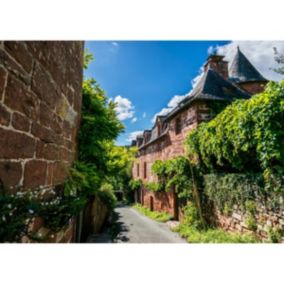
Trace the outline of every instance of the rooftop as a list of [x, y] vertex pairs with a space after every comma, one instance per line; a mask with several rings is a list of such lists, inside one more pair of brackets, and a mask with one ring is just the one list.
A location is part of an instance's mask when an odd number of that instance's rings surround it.
[[235, 81], [233, 82], [239, 83], [257, 81], [267, 81], [256, 69], [250, 62], [246, 57], [240, 50], [238, 46], [237, 51], [237, 52], [235, 56], [229, 69], [229, 74], [230, 80]]

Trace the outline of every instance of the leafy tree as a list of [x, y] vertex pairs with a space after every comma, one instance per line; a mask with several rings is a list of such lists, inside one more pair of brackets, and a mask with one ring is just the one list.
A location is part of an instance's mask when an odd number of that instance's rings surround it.
[[279, 74], [284, 75], [284, 55], [279, 53], [276, 47], [272, 48], [274, 49], [274, 57], [275, 61], [279, 64], [279, 67], [277, 68], [272, 68], [273, 71]]
[[[94, 78], [84, 79], [82, 91], [83, 93], [82, 99], [81, 120], [78, 141], [78, 156], [73, 169], [72, 168], [70, 178], [66, 185], [65, 189], [70, 193], [85, 196], [96, 194], [100, 195], [108, 204], [113, 205], [113, 187], [106, 184], [107, 176], [112, 172], [109, 163], [111, 148], [110, 144], [114, 148], [114, 141], [121, 132], [123, 131], [124, 127], [117, 117], [115, 110], [115, 104], [108, 100], [104, 92]], [[87, 51], [84, 56], [84, 66], [86, 69], [93, 56]]]

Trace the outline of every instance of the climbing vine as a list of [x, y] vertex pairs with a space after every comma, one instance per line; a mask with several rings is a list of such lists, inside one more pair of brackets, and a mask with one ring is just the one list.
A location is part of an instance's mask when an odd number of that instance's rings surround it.
[[284, 126], [282, 122], [284, 119], [284, 82], [280, 83], [270, 82], [263, 93], [256, 95], [249, 100], [243, 100], [235, 101], [211, 121], [200, 125], [188, 135], [186, 142], [188, 153], [191, 158], [201, 164], [207, 172], [244, 172], [248, 169], [252, 172], [262, 172], [267, 180], [273, 175], [277, 174], [281, 176], [284, 172]]
[[284, 208], [282, 202], [283, 196], [283, 190], [284, 186], [283, 181], [279, 179], [273, 183], [275, 187], [273, 192], [271, 191], [267, 192], [265, 185], [265, 180], [261, 174], [209, 174], [203, 176], [204, 180], [204, 192], [209, 199], [213, 201], [221, 211], [227, 215], [231, 213], [234, 205], [239, 206], [242, 210], [248, 212], [250, 216], [255, 214], [255, 203], [256, 201], [265, 206], [266, 208], [275, 212], [279, 211]]
[[30, 191], [20, 192], [20, 191], [15, 194], [6, 194], [2, 188], [0, 198], [1, 217], [0, 220], [0, 242], [18, 242], [25, 235], [32, 239], [34, 238], [33, 234], [29, 230], [29, 226], [35, 217], [39, 217], [43, 220], [44, 226], [54, 232], [57, 232], [66, 226], [71, 218], [83, 209], [86, 199], [81, 196], [69, 196], [57, 194], [55, 191], [51, 190], [46, 191], [41, 189]]
[[191, 198], [192, 194], [191, 192], [192, 188], [192, 180], [189, 160], [183, 156], [179, 156], [169, 160], [164, 161], [156, 160], [152, 166], [152, 171], [156, 174], [158, 178], [158, 182], [151, 186], [149, 186], [157, 190], [153, 191], [168, 191], [174, 188], [179, 197]]

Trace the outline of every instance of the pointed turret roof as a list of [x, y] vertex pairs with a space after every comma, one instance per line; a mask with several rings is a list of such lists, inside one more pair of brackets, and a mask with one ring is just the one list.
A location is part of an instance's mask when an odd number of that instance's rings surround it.
[[257, 70], [246, 57], [240, 50], [238, 46], [237, 48], [237, 52], [235, 56], [229, 69], [229, 74], [230, 80], [235, 82], [238, 83], [250, 82], [255, 81], [267, 81]]

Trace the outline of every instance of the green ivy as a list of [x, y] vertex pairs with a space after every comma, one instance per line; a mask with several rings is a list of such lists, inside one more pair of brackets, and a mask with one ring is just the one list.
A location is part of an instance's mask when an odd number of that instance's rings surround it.
[[209, 122], [200, 124], [197, 128], [190, 132], [186, 140], [187, 150], [190, 158], [202, 165], [206, 172], [244, 172], [248, 170], [251, 172], [262, 172], [267, 181], [274, 174], [282, 175], [284, 172], [284, 123], [284, 82], [280, 83], [272, 82], [268, 84], [264, 92], [254, 96], [249, 100], [239, 100], [234, 102]]
[[131, 191], [133, 191], [137, 190], [141, 188], [143, 184], [141, 179], [131, 179], [129, 182], [129, 187]]
[[34, 217], [38, 217], [43, 218], [44, 226], [54, 232], [57, 232], [67, 225], [70, 219], [75, 216], [83, 209], [86, 202], [86, 198], [75, 196], [67, 196], [63, 195], [61, 196], [52, 191], [48, 191], [48, 196], [44, 197], [45, 190], [37, 190], [22, 192], [17, 192], [17, 194], [8, 194], [2, 193], [0, 196], [0, 206], [1, 210], [0, 225], [0, 242], [19, 242], [23, 236], [34, 237], [28, 232], [29, 225], [32, 221]]
[[184, 197], [187, 198], [191, 198], [192, 194], [192, 182], [190, 164], [189, 160], [183, 156], [178, 156], [178, 157], [164, 161], [156, 160], [152, 166], [152, 171], [158, 176], [158, 181], [154, 187], [154, 189], [162, 191], [162, 190], [167, 191], [174, 189], [180, 198]]
[[255, 203], [257, 199], [261, 203], [267, 208], [276, 212], [282, 210], [283, 208], [282, 200], [284, 191], [284, 185], [281, 183], [277, 183], [277, 186], [273, 192], [266, 189], [264, 179], [261, 174], [209, 174], [203, 176], [203, 180], [204, 192], [207, 197], [215, 203], [222, 213], [228, 214], [228, 207], [231, 212], [234, 205], [238, 205], [244, 212], [246, 211], [252, 215], [256, 214], [256, 207]]

